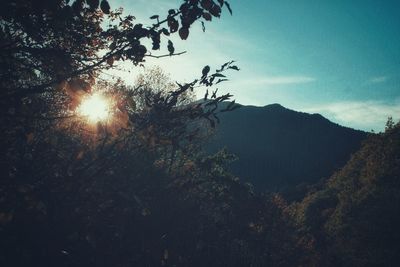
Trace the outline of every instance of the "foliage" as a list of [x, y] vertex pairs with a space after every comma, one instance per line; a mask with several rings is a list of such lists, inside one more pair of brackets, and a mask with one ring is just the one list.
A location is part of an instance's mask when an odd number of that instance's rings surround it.
[[[160, 94], [160, 97], [166, 98], [176, 87], [177, 85], [176, 83], [172, 82], [171, 77], [160, 68], [159, 66], [147, 69], [137, 77], [133, 89], [133, 93], [137, 107], [142, 109], [146, 107], [146, 99], [152, 94]], [[194, 90], [187, 90], [179, 95], [177, 102], [177, 106], [179, 106], [191, 104], [196, 101], [195, 96]]]
[[[198, 79], [188, 83], [173, 83], [158, 69], [142, 77], [133, 89], [121, 82], [101, 81], [101, 73], [116, 66], [119, 61], [130, 61], [136, 66], [144, 64], [146, 57], [179, 56], [168, 36], [175, 33], [183, 40], [188, 39], [192, 23], [208, 21], [220, 16], [222, 6], [232, 13], [231, 7], [225, 0], [184, 0], [179, 8], [169, 10], [164, 20], [157, 14], [149, 18], [155, 22], [149, 26], [138, 23], [133, 15], [124, 15], [121, 8], [114, 10], [106, 0], [46, 1], [9, 0], [0, 3], [0, 119], [2, 131], [0, 165], [0, 265], [5, 266], [375, 266], [394, 266], [399, 260], [399, 177], [400, 125], [388, 120], [386, 133], [371, 136], [345, 167], [326, 182], [314, 188], [301, 202], [290, 205], [279, 195], [260, 195], [227, 171], [227, 166], [235, 157], [224, 150], [212, 155], [203, 154], [201, 147], [205, 130], [216, 127], [221, 115], [238, 108], [235, 102], [223, 103], [231, 98], [231, 94], [219, 95], [214, 86], [227, 80], [226, 71], [239, 69], [231, 60], [214, 71], [208, 66], [203, 67]], [[111, 101], [113, 120], [90, 124], [79, 116], [77, 109], [83, 99], [94, 93], [101, 93]], [[207, 89], [203, 101], [192, 101], [191, 95], [199, 86]], [[163, 43], [169, 54], [159, 55], [149, 52], [159, 50]]]
[[319, 252], [322, 263], [319, 264], [326, 266], [396, 266], [399, 261], [399, 248], [400, 235], [398, 229], [400, 221], [399, 175], [400, 143], [400, 124], [391, 124], [384, 133], [370, 136], [359, 151], [355, 153], [345, 167], [330, 178], [322, 188], [306, 197], [301, 203], [293, 205], [298, 220], [306, 232], [314, 236], [316, 244], [315, 246]]
[[[0, 44], [2, 51], [0, 59], [1, 91], [0, 96], [2, 141], [0, 199], [0, 265], [5, 266], [232, 266], [254, 265], [294, 266], [303, 261], [302, 247], [297, 245], [296, 229], [284, 218], [282, 201], [254, 195], [251, 190], [225, 171], [224, 163], [232, 157], [223, 152], [210, 157], [199, 154], [198, 143], [204, 121], [212, 128], [218, 121], [217, 113], [235, 109], [233, 105], [218, 111], [219, 104], [230, 98], [230, 94], [218, 96], [216, 89], [200, 103], [187, 103], [182, 100], [199, 86], [209, 87], [224, 81], [226, 70], [238, 70], [233, 61], [226, 63], [214, 72], [207, 66], [202, 70], [200, 78], [192, 82], [169, 87], [166, 93], [161, 87], [141, 94], [139, 90], [126, 87], [122, 82], [112, 83], [99, 80], [99, 73], [116, 66], [116, 61], [128, 60], [137, 65], [142, 64], [146, 57], [161, 57], [148, 51], [160, 49], [161, 39], [177, 32], [182, 39], [188, 38], [190, 26], [201, 19], [208, 21], [220, 15], [223, 6], [233, 13], [227, 1], [196, 0], [184, 1], [178, 9], [170, 9], [165, 20], [156, 15], [150, 17], [156, 22], [148, 28], [137, 22], [132, 15], [123, 16], [122, 10], [113, 10], [107, 1], [77, 0], [72, 2], [60, 0], [50, 1], [31, 1], [17, 0], [1, 2]], [[112, 100], [114, 121], [89, 124], [77, 115], [76, 109], [84, 97], [95, 92], [102, 93]], [[168, 56], [177, 55], [170, 39], [167, 43]], [[152, 40], [151, 49], [143, 45], [145, 39]]]

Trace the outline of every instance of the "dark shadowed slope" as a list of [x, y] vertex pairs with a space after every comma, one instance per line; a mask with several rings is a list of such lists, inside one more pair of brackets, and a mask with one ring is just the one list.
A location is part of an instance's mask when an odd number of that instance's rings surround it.
[[292, 190], [297, 186], [316, 182], [320, 179], [329, 176], [335, 171], [346, 163], [352, 153], [359, 149], [362, 140], [366, 137], [366, 133], [337, 125], [318, 114], [308, 114], [287, 109], [277, 103], [263, 107], [244, 106], [234, 111], [220, 114], [221, 122], [218, 126], [215, 135], [207, 146], [208, 150], [215, 151], [226, 146], [230, 152], [234, 153], [240, 158], [231, 165], [232, 172], [245, 180], [252, 183], [257, 191], [266, 190], [277, 191]]
[[317, 266], [400, 266], [400, 124], [389, 127], [385, 133], [369, 136], [359, 151], [354, 154], [346, 165], [323, 184], [319, 190], [309, 194], [301, 202], [293, 204], [293, 210], [299, 223], [308, 233], [312, 233], [314, 239], [313, 243], [323, 261]]

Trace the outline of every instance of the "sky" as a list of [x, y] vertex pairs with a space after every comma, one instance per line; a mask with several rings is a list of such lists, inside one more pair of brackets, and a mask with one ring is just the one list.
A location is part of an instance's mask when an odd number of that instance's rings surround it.
[[[177, 36], [170, 38], [174, 43], [176, 52], [187, 51], [185, 55], [155, 60], [151, 59], [147, 60], [146, 66], [158, 65], [171, 75], [172, 79], [180, 82], [189, 81], [200, 76], [203, 66], [209, 65], [214, 69], [232, 59], [237, 61], [240, 71], [228, 73], [230, 81], [220, 86], [220, 93], [228, 92], [234, 95], [236, 102], [246, 105], [264, 106], [273, 103], [278, 103], [290, 109], [312, 113], [319, 113], [334, 122], [345, 126], [368, 131], [383, 131], [388, 116], [392, 116], [397, 121], [400, 117], [400, 1], [388, 0], [377, 1], [363, 0], [250, 0], [246, 1], [230, 0], [233, 16], [224, 8], [222, 17], [206, 24], [206, 32], [202, 32], [201, 23], [192, 26], [188, 40], [182, 42]], [[134, 14], [138, 22], [151, 23], [149, 16], [157, 14], [164, 18], [168, 9], [180, 7], [181, 0], [116, 0], [110, 2], [113, 8], [122, 6], [126, 13]], [[134, 76], [141, 70], [131, 67], [124, 67], [125, 71], [119, 73], [128, 83], [134, 81]], [[164, 48], [152, 54], [163, 54], [168, 51]], [[199, 97], [205, 93], [200, 90]]]

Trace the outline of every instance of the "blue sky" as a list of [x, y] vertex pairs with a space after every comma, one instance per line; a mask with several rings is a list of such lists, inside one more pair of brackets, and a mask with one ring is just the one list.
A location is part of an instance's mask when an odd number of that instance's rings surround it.
[[[231, 59], [237, 60], [241, 72], [232, 72], [230, 81], [221, 86], [220, 91], [233, 93], [237, 102], [249, 105], [263, 106], [272, 103], [279, 103], [288, 108], [313, 113], [319, 113], [337, 123], [359, 129], [381, 131], [389, 114], [400, 120], [400, 1], [320, 0], [252, 0], [246, 1], [230, 0], [234, 15], [230, 16], [226, 9], [221, 18], [206, 24], [206, 33], [202, 32], [200, 24], [193, 25], [188, 41], [182, 41], [172, 37], [177, 51], [188, 51], [186, 55], [158, 60], [149, 60], [147, 65], [160, 65], [174, 80], [188, 81], [198, 76], [204, 65], [217, 66]], [[169, 8], [178, 7], [181, 1], [175, 0], [120, 0], [111, 2], [114, 7], [123, 6], [126, 12], [132, 13], [141, 22], [154, 14], [164, 15]], [[129, 82], [138, 70], [132, 69], [132, 73], [123, 74]]]

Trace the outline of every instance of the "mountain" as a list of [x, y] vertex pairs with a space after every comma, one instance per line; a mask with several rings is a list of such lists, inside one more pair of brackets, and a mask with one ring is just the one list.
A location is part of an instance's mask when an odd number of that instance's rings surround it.
[[289, 191], [296, 190], [303, 185], [315, 183], [322, 178], [328, 177], [348, 161], [352, 153], [359, 149], [362, 141], [367, 135], [367, 133], [349, 128], [343, 127], [330, 121], [318, 114], [311, 114], [293, 111], [278, 104], [272, 104], [263, 107], [243, 106], [231, 112], [220, 113], [220, 122], [214, 135], [206, 146], [207, 151], [214, 152], [225, 147], [231, 152], [237, 155], [239, 159], [232, 164], [230, 170], [236, 175], [253, 184], [256, 191]]

